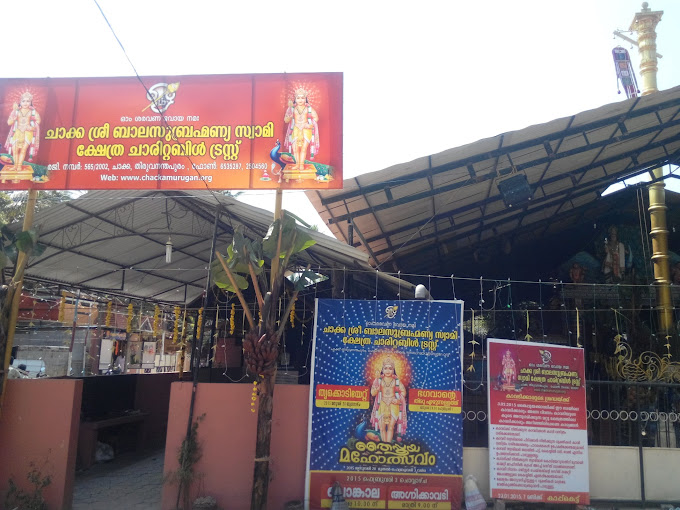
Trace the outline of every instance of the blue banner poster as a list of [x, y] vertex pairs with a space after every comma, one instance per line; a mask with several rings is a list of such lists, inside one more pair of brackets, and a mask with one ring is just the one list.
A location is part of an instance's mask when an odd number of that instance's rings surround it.
[[316, 305], [312, 369], [306, 490], [308, 509], [331, 508], [334, 484], [338, 481], [350, 508], [447, 510], [460, 508], [462, 491], [462, 319], [463, 303], [459, 301], [392, 301], [340, 300], [318, 299]]

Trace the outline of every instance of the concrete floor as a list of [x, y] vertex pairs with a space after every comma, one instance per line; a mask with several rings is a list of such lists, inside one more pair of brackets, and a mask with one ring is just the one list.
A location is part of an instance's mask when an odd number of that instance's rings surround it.
[[108, 510], [116, 508], [123, 509], [132, 509], [161, 510], [161, 493], [163, 481], [164, 450], [159, 450], [144, 454], [126, 454], [107, 463], [97, 464], [90, 469], [76, 475], [73, 498], [72, 510]]

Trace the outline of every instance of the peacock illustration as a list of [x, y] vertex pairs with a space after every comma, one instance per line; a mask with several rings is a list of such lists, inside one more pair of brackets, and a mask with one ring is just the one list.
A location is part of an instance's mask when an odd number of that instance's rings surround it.
[[[270, 152], [270, 159], [272, 160], [271, 171], [270, 169], [271, 174], [278, 177], [278, 182], [282, 182], [282, 174], [286, 164], [293, 163], [293, 158], [287, 153], [280, 153], [281, 145], [280, 141], [278, 138], [275, 145]], [[267, 172], [266, 168], [260, 180], [265, 181], [270, 181], [271, 179]], [[276, 170], [278, 164], [278, 170]]]
[[[281, 143], [278, 138], [275, 145], [271, 150], [269, 155], [272, 162], [270, 172], [272, 176], [276, 177], [280, 184], [285, 177], [287, 183], [289, 176], [284, 175], [284, 170], [287, 164], [295, 164], [295, 160], [291, 154], [287, 152], [281, 152]], [[312, 171], [312, 177], [318, 181], [325, 182], [331, 180], [333, 168], [330, 166], [305, 160], [305, 164], [314, 166], [315, 173]], [[265, 169], [263, 175], [260, 179], [262, 181], [272, 181], [267, 169]]]

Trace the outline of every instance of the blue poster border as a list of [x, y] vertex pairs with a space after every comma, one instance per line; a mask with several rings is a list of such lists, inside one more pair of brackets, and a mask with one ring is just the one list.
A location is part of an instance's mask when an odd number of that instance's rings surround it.
[[[462, 483], [463, 301], [349, 300], [316, 299], [311, 367], [305, 492], [308, 500], [318, 498], [318, 487], [313, 488], [310, 473], [347, 475], [370, 472], [395, 475], [394, 480], [405, 480], [399, 475], [430, 476], [433, 480], [451, 477]], [[381, 411], [376, 401], [381, 397], [383, 380], [403, 390], [405, 407], [391, 406], [393, 416], [405, 414], [404, 427], [399, 429], [400, 419], [395, 419], [392, 440], [388, 441], [390, 430], [381, 431], [375, 415]], [[389, 378], [390, 363], [396, 366], [396, 378]], [[401, 463], [399, 457], [407, 456], [409, 464]]]

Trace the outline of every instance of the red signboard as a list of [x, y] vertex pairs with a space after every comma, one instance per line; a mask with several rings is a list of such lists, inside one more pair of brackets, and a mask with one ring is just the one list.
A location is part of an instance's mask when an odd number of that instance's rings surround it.
[[321, 73], [312, 74], [211, 75], [199, 76], [37, 79], [0, 79], [0, 112], [8, 121], [0, 123], [0, 189], [205, 189], [329, 189], [342, 187], [342, 73]]
[[583, 349], [549, 344], [493, 339], [488, 339], [488, 362], [490, 489], [492, 498], [539, 503], [567, 503], [580, 505], [589, 504], [589, 480], [584, 358]]

